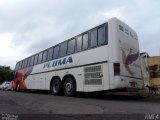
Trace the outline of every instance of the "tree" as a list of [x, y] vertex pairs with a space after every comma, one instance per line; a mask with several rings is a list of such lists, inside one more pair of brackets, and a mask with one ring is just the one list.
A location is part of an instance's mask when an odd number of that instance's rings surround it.
[[0, 66], [0, 83], [1, 83], [7, 80], [7, 81], [11, 81], [11, 73], [12, 69], [11, 71], [10, 67], [2, 66]]

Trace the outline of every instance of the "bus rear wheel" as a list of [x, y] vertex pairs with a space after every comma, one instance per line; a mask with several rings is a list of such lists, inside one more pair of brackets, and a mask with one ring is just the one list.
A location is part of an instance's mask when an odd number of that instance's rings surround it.
[[76, 91], [76, 84], [73, 78], [69, 77], [70, 78], [66, 78], [66, 80], [64, 82], [63, 86], [64, 94], [67, 96], [71, 97], [75, 95]]
[[51, 84], [51, 88], [50, 88], [52, 96], [53, 95], [60, 95], [61, 93], [61, 81], [57, 78], [53, 80]]

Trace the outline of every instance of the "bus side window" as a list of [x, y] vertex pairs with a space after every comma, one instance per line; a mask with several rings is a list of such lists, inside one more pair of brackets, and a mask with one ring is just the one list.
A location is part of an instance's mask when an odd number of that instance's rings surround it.
[[25, 69], [27, 67], [28, 59], [25, 59], [24, 66]]
[[83, 50], [86, 50], [88, 47], [88, 33], [87, 33], [83, 35]]
[[34, 63], [34, 56], [32, 56], [31, 59], [30, 65], [31, 67]]
[[106, 23], [105, 26], [105, 41], [107, 45], [108, 43], [108, 23]]
[[39, 55], [38, 60], [38, 64], [42, 62], [42, 52], [40, 53], [39, 53], [38, 57]]
[[96, 47], [97, 45], [97, 29], [95, 29], [91, 31], [91, 39], [90, 43], [91, 47]]
[[24, 67], [25, 61], [23, 59], [22, 64], [22, 68], [21, 66], [22, 70]]
[[27, 68], [28, 67], [30, 66], [31, 58], [32, 57], [28, 58]]
[[60, 44], [60, 57], [62, 57], [66, 55], [67, 49], [67, 42], [64, 42]]
[[98, 29], [98, 45], [101, 45], [105, 43], [105, 27], [103, 26], [99, 28]]
[[77, 46], [76, 44], [77, 48], [76, 46], [77, 50], [76, 51], [78, 52], [82, 50], [82, 36], [78, 36], [77, 39]]
[[53, 47], [48, 50], [47, 60], [52, 60], [53, 56]]
[[43, 53], [42, 62], [45, 62], [47, 59], [47, 51], [46, 49]]
[[16, 70], [18, 70], [19, 66], [19, 63], [17, 63], [15, 69]]
[[34, 65], [37, 64], [38, 60], [38, 53], [36, 56], [35, 54]]
[[54, 54], [53, 58], [55, 59], [59, 57], [59, 45], [55, 47], [54, 50]]
[[74, 53], [75, 49], [75, 39], [71, 39], [73, 40], [68, 41], [68, 49], [67, 54], [71, 54]]
[[19, 64], [18, 69], [21, 69], [22, 64], [22, 60]]

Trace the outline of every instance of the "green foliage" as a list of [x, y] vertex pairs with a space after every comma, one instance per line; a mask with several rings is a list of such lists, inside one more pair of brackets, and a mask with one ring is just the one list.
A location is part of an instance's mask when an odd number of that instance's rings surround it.
[[11, 81], [11, 73], [12, 69], [11, 71], [10, 67], [2, 66], [0, 66], [0, 83], [1, 83], [7, 80], [7, 81]]

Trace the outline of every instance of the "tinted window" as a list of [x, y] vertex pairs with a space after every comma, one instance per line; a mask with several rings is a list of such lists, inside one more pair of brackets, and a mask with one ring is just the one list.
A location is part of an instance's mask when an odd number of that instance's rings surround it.
[[23, 67], [23, 60], [21, 64], [21, 70]]
[[39, 53], [38, 62], [39, 63], [41, 63], [42, 59], [42, 53], [43, 52]]
[[34, 62], [34, 56], [32, 56], [31, 59], [30, 66], [32, 66]]
[[38, 60], [38, 55], [35, 55], [34, 64], [34, 65], [37, 64]]
[[28, 57], [26, 60], [26, 64], [25, 67], [27, 67], [28, 63], [28, 59], [29, 61]]
[[25, 59], [24, 68], [26, 68], [28, 59]]
[[49, 49], [48, 52], [47, 60], [52, 60], [53, 56], [53, 47]]
[[18, 70], [19, 64], [18, 62], [15, 67], [15, 70]]
[[30, 67], [31, 58], [28, 58], [27, 68], [29, 65]]
[[60, 47], [60, 57], [62, 57], [66, 55], [67, 49], [67, 42], [65, 42], [61, 44]]
[[97, 45], [97, 29], [93, 29], [95, 30], [91, 31], [91, 44], [90, 42], [91, 46], [92, 47], [98, 46]]
[[104, 26], [99, 28], [98, 29], [98, 45], [101, 45], [105, 43], [105, 27]]
[[108, 23], [106, 23], [105, 28], [105, 40], [107, 44], [108, 42]]
[[82, 36], [78, 36], [80, 37], [77, 37], [77, 51], [81, 51], [82, 49]]
[[88, 34], [87, 33], [83, 35], [83, 50], [87, 49], [88, 47]]
[[47, 58], [47, 50], [43, 52], [43, 57], [42, 62], [45, 62]]
[[58, 58], [59, 54], [59, 46], [56, 46], [54, 49], [54, 56], [53, 57], [54, 59]]
[[22, 64], [22, 68], [21, 66], [22, 70], [24, 67], [25, 61], [23, 59]]
[[68, 41], [68, 50], [67, 54], [71, 54], [74, 53], [75, 49], [75, 39], [71, 39], [73, 40]]
[[22, 63], [23, 62], [20, 62], [18, 68], [19, 69], [21, 69]]

